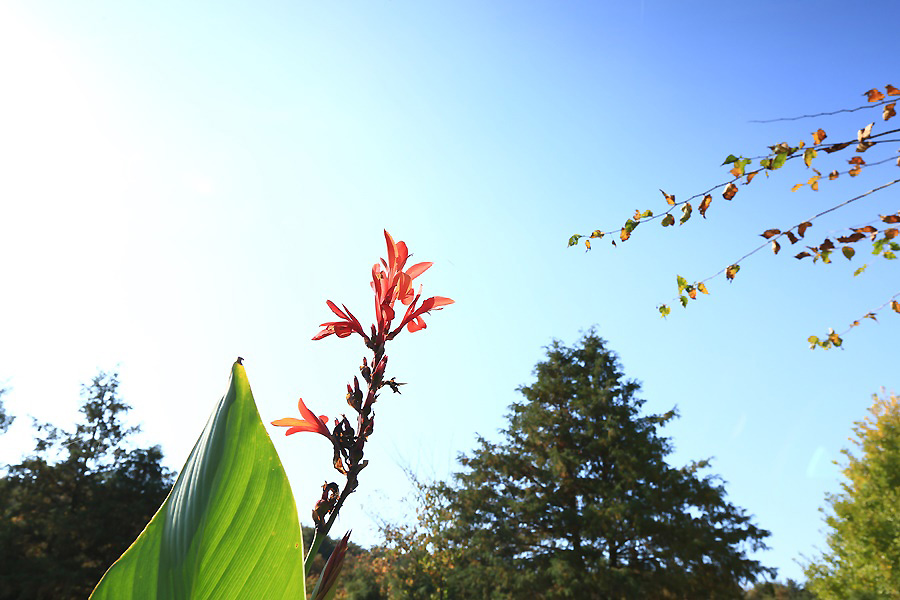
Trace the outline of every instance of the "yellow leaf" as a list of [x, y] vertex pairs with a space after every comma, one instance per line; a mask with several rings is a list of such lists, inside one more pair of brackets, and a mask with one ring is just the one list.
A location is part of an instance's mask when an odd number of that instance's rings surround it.
[[733, 280], [736, 274], [740, 270], [740, 266], [736, 264], [733, 264], [726, 268], [726, 277], [729, 281]]
[[899, 314], [900, 314], [900, 302], [899, 302], [895, 300], [891, 302], [891, 306], [892, 310], [893, 310]]
[[624, 228], [622, 228], [620, 234], [620, 238], [623, 242], [629, 239], [631, 233]]
[[871, 136], [871, 132], [873, 125], [874, 127], [874, 122], [868, 124], [865, 128], [858, 130], [858, 142], [862, 142]]
[[705, 284], [701, 282], [697, 284], [697, 288], [701, 293], [709, 295], [709, 292]]
[[589, 239], [585, 239], [585, 244], [586, 250], [591, 250], [591, 244]]
[[798, 183], [793, 186], [790, 191], [793, 192], [795, 192], [801, 188], [806, 184], [804, 183]]
[[858, 165], [852, 169], [848, 171], [848, 174], [855, 177], [861, 173], [861, 166]]
[[666, 200], [669, 205], [675, 205], [675, 196], [666, 194], [663, 190], [660, 189], [660, 191], [664, 196]]

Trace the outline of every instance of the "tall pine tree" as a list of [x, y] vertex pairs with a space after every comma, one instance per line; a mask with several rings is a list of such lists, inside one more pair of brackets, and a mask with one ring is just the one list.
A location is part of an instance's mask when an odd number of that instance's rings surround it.
[[706, 460], [675, 469], [665, 462], [673, 445], [657, 430], [676, 416], [675, 409], [661, 415], [642, 415], [638, 383], [625, 377], [617, 357], [592, 330], [575, 347], [567, 348], [556, 342], [548, 349], [546, 360], [536, 366], [537, 381], [519, 389], [524, 398], [512, 405], [504, 440], [496, 445], [479, 437], [480, 448], [460, 459], [465, 471], [456, 475], [456, 485], [441, 487], [447, 498], [455, 558], [448, 597], [497, 598], [741, 598], [743, 584], [771, 571], [746, 555], [748, 550], [763, 549], [768, 532], [754, 525], [745, 511], [727, 502], [725, 489], [718, 477], [700, 474]]

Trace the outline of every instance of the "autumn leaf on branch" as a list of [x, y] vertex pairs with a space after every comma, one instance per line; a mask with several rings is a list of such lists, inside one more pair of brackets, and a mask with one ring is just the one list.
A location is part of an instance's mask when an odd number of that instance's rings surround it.
[[[636, 211], [622, 228], [609, 231], [596, 230], [590, 237], [617, 232], [621, 241], [627, 240], [638, 223], [659, 218], [663, 227], [672, 227], [676, 221], [674, 210], [679, 207], [681, 214], [678, 222], [683, 225], [690, 219], [695, 204], [705, 221], [714, 193], [721, 193], [723, 198], [730, 201], [736, 198], [739, 183], [748, 186], [761, 171], [775, 177], [775, 172], [801, 163], [815, 174], [785, 187], [795, 192], [808, 185], [813, 192], [827, 188], [845, 172], [852, 178], [861, 178], [875, 172], [874, 167], [895, 162], [900, 168], [900, 160], [894, 155], [885, 159], [874, 156], [867, 161], [858, 155], [875, 147], [895, 148], [900, 140], [900, 129], [875, 132], [875, 119], [858, 129], [855, 136], [842, 136], [825, 144], [828, 135], [823, 127], [815, 127], [811, 133], [812, 143], [783, 141], [770, 145], [762, 156], [748, 157], [732, 153], [722, 163], [730, 179], [679, 201], [674, 194], [659, 190], [665, 201], [664, 207], [654, 215], [651, 211]], [[873, 254], [892, 261], [900, 255], [900, 212], [896, 215], [878, 215], [878, 219], [867, 224], [848, 223], [832, 237], [842, 246], [837, 247], [832, 239], [826, 238], [817, 246], [812, 246], [794, 255], [796, 259], [812, 258], [813, 263], [830, 264], [832, 254], [838, 250], [849, 261], [859, 252], [854, 245], [868, 239], [873, 246]], [[779, 254], [785, 237], [794, 245], [802, 239], [815, 220], [896, 184], [900, 182], [900, 178], [894, 178], [865, 192], [816, 211], [814, 215], [799, 223], [768, 229], [761, 236], [767, 240], [712, 276], [692, 285], [680, 277], [678, 300], [684, 307], [700, 293], [707, 294], [705, 282], [724, 273], [726, 281], [733, 281], [743, 262], [765, 247], [770, 247], [774, 254]], [[879, 111], [884, 122], [896, 115], [896, 102], [887, 98], [900, 95], [900, 90], [888, 84], [883, 90], [875, 88], [864, 93], [869, 104], [853, 108], [762, 122], [829, 117], [838, 113], [871, 110]], [[848, 150], [857, 152], [847, 160], [849, 168], [844, 172], [830, 165], [828, 170], [820, 166], [836, 160], [831, 155]], [[830, 332], [818, 346], [835, 347], [841, 344], [841, 334]], [[657, 306], [662, 316], [669, 315], [668, 303]], [[864, 264], [853, 273], [858, 276], [865, 268]], [[572, 236], [570, 246], [578, 242], [578, 237]], [[747, 170], [757, 160], [759, 168]], [[823, 194], [823, 200], [833, 199]]]

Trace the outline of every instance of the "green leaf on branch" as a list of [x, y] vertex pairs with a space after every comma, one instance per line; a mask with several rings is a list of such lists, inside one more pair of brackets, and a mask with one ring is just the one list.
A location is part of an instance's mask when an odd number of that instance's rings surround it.
[[845, 257], [849, 260], [854, 256], [855, 252], [855, 251], [852, 247], [848, 246], [844, 246], [843, 248], [842, 246], [842, 252]]
[[781, 152], [777, 154], [773, 160], [772, 160], [770, 168], [773, 170], [781, 168], [784, 164], [788, 157], [788, 152]]
[[661, 222], [662, 226], [665, 227], [674, 225], [675, 221], [674, 216], [671, 214], [666, 214], [663, 218]]
[[580, 239], [582, 236], [579, 234], [575, 234], [569, 238], [568, 246], [570, 247], [578, 244]]
[[726, 165], [733, 163], [739, 160], [737, 156], [730, 154], [725, 160], [722, 164], [723, 166]]
[[684, 289], [688, 287], [688, 283], [686, 279], [679, 275], [677, 277], [676, 275], [676, 280], [678, 288], [679, 293], [683, 291]]
[[854, 277], [859, 275], [864, 272], [867, 267], [867, 264], [863, 264], [863, 265], [855, 270], [853, 274]]
[[692, 212], [692, 208], [690, 202], [686, 202], [682, 207], [682, 216], [679, 221], [679, 224], [682, 225], [690, 219]]
[[686, 307], [689, 301], [687, 296], [681, 295], [679, 299], [683, 307]]
[[302, 539], [294, 499], [282, 465], [258, 413], [244, 368], [239, 361], [233, 365], [228, 390], [216, 406], [168, 497], [139, 537], [105, 574], [91, 596], [91, 600], [137, 600], [213, 598], [222, 600], [253, 598], [278, 599], [306, 599]]
[[658, 309], [662, 318], [666, 317], [670, 314], [671, 310], [669, 306], [663, 304], [658, 307]]

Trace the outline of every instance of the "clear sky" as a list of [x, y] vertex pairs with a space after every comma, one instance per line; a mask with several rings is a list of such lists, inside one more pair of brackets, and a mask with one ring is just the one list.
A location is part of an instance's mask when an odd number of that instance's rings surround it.
[[[145, 443], [162, 443], [169, 466], [179, 469], [226, 384], [231, 362], [242, 355], [264, 421], [295, 414], [299, 395], [318, 414], [344, 411], [344, 388], [365, 350], [351, 339], [311, 342], [332, 298], [370, 320], [369, 268], [383, 252], [383, 227], [435, 265], [422, 279], [427, 293], [453, 297], [457, 304], [432, 315], [426, 331], [399, 337], [390, 351], [389, 374], [409, 383], [401, 396], [383, 396], [360, 487], [340, 520], [361, 544], [377, 542], [377, 522], [408, 518], [406, 467], [423, 477], [444, 477], [455, 468], [455, 453], [472, 448], [476, 433], [496, 440], [508, 406], [553, 338], [572, 344], [592, 324], [619, 354], [627, 375], [641, 381], [649, 412], [678, 406], [682, 418], [666, 429], [677, 449], [672, 464], [714, 456], [711, 471], [725, 478], [730, 499], [772, 532], [771, 549], [758, 557], [786, 577], [802, 577], [796, 560], [822, 546], [824, 494], [838, 489], [838, 453], [879, 388], [899, 389], [896, 344], [900, 321], [887, 315], [848, 334], [844, 351], [810, 352], [805, 337], [844, 326], [898, 291], [895, 265], [872, 263], [863, 277], [850, 277], [859, 261], [821, 266], [763, 252], [748, 262], [733, 283], [710, 282], [711, 296], [662, 320], [654, 306], [674, 297], [676, 272], [693, 281], [714, 273], [757, 244], [761, 230], [796, 223], [860, 189], [888, 180], [889, 169], [818, 192], [788, 192], [799, 170], [744, 188], [733, 202], [714, 201], [705, 223], [696, 217], [678, 231], [645, 225], [618, 250], [599, 242], [591, 253], [565, 247], [570, 234], [617, 227], [635, 210], [661, 207], [660, 187], [683, 198], [724, 180], [720, 164], [727, 153], [759, 155], [769, 143], [804, 140], [820, 124], [844, 138], [878, 116], [846, 115], [832, 120], [753, 124], [748, 121], [858, 106], [866, 89], [900, 83], [894, 44], [900, 8], [895, 2], [369, 2], [83, 3], [8, 0], [0, 4], [0, 249], [4, 293], [0, 295], [0, 378], [10, 389], [6, 406], [21, 418], [0, 441], [0, 461], [15, 461], [32, 446], [28, 415], [66, 426], [77, 418], [79, 385], [100, 369], [117, 369]], [[272, 430], [305, 519], [325, 478], [333, 479], [327, 442], [315, 436], [284, 437]], [[898, 209], [890, 192], [815, 226], [819, 234]]]

